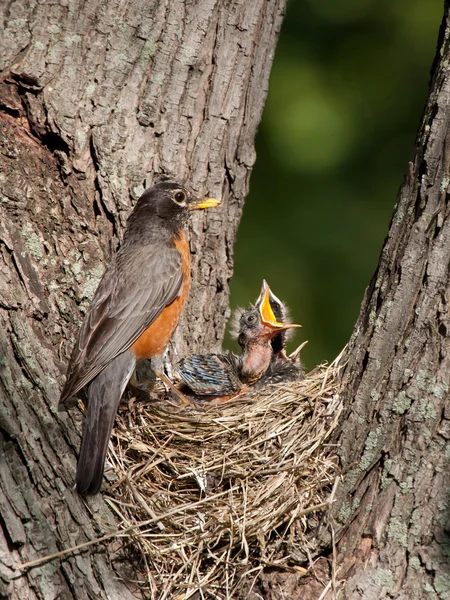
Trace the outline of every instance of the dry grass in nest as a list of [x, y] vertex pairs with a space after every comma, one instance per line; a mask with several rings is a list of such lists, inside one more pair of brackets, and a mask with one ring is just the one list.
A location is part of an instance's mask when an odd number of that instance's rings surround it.
[[147, 586], [150, 597], [160, 600], [176, 598], [237, 598], [237, 589], [252, 585], [264, 567], [271, 566], [302, 572], [300, 565], [308, 554], [307, 538], [327, 511], [330, 492], [337, 475], [336, 463], [326, 449], [327, 441], [339, 418], [341, 404], [337, 387], [339, 367], [336, 360], [330, 367], [319, 366], [301, 382], [272, 386], [221, 405], [197, 409], [176, 407], [165, 402], [135, 403], [120, 414], [114, 437], [114, 465], [118, 480], [112, 485], [107, 500], [120, 519], [120, 526], [141, 550], [147, 567]]

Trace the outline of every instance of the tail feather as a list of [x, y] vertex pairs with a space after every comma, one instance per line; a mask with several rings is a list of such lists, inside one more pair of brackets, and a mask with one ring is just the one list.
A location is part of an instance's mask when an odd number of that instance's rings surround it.
[[109, 441], [120, 399], [133, 372], [136, 362], [135, 357], [128, 351], [115, 358], [90, 384], [87, 391], [88, 401], [88, 406], [84, 432], [77, 466], [76, 481], [76, 488], [79, 494], [93, 495], [98, 493], [102, 483], [105, 460]]

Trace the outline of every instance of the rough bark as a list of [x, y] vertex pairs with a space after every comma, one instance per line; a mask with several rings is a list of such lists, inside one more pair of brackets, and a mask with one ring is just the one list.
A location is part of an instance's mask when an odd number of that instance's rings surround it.
[[450, 10], [447, 2], [432, 74], [430, 92], [416, 143], [416, 152], [402, 186], [376, 272], [368, 288], [348, 350], [344, 381], [345, 410], [335, 439], [344, 475], [332, 509], [335, 540], [339, 541], [335, 561], [331, 556], [316, 565], [317, 578], [307, 582], [289, 574], [270, 577], [261, 584], [265, 598], [318, 599], [330, 578], [333, 561], [336, 587], [331, 586], [323, 598], [361, 599], [434, 600], [450, 598], [449, 548], [450, 514], [450, 408], [449, 404], [450, 368], [450, 206], [450, 83], [449, 60]]
[[56, 408], [64, 370], [76, 332], [112, 250], [116, 247], [130, 209], [142, 190], [163, 174], [223, 199], [222, 208], [193, 218], [189, 235], [194, 261], [192, 295], [174, 341], [179, 353], [220, 344], [228, 309], [228, 281], [231, 275], [233, 245], [254, 158], [254, 139], [266, 94], [271, 64], [284, 10], [284, 0], [227, 1], [209, 0], [170, 0], [87, 2], [73, 0], [48, 3], [13, 1], [3, 4], [3, 43], [0, 52], [1, 70], [0, 99], [0, 446], [0, 597], [25, 598], [130, 598], [139, 591], [131, 581], [139, 577], [115, 547], [88, 552], [21, 573], [18, 564], [82, 542], [114, 528], [113, 517], [100, 497], [84, 501], [71, 491], [80, 436], [81, 412], [58, 413]]
[[449, 35], [450, 12], [447, 6], [438, 47], [430, 91], [417, 141], [416, 154], [403, 183], [377, 270], [367, 292], [350, 346], [347, 370], [347, 412], [338, 438], [340, 459], [346, 472], [335, 512], [338, 531], [344, 526], [346, 531], [339, 545], [344, 558], [340, 569], [350, 577], [342, 592], [342, 597], [350, 599], [362, 598], [433, 599], [450, 597], [449, 544], [450, 515], [449, 511], [450, 407], [449, 402], [450, 370], [450, 109]]

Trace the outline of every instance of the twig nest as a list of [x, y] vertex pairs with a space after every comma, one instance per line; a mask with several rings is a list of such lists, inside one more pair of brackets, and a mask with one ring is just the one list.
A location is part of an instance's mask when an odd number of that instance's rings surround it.
[[234, 598], [233, 591], [252, 581], [267, 565], [296, 570], [308, 555], [307, 543], [327, 509], [327, 503], [333, 483], [337, 476], [337, 465], [326, 443], [337, 423], [341, 408], [338, 386], [340, 368], [335, 364], [316, 368], [303, 381], [269, 387], [217, 406], [206, 406], [198, 409], [178, 407], [166, 401], [131, 402], [127, 410], [121, 411], [113, 438], [114, 450], [112, 455], [116, 479], [109, 492], [108, 501], [120, 518], [123, 529], [136, 526], [130, 534], [143, 554], [147, 571], [147, 583], [152, 598], [189, 598], [201, 589], [205, 597]]

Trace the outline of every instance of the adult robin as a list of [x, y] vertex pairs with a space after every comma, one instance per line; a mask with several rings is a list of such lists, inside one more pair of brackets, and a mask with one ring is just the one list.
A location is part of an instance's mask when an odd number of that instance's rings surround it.
[[97, 494], [101, 486], [107, 448], [119, 402], [138, 360], [151, 358], [163, 353], [176, 327], [188, 295], [190, 282], [190, 252], [184, 229], [190, 211], [217, 206], [220, 202], [212, 198], [196, 197], [180, 184], [165, 182], [149, 188], [142, 194], [128, 219], [121, 247], [112, 259], [99, 285], [84, 319], [68, 365], [67, 379], [59, 402], [63, 403], [85, 387], [88, 403], [87, 412], [76, 476], [76, 489], [81, 494]]
[[277, 320], [271, 307], [269, 299], [270, 290], [268, 285], [254, 306], [244, 310], [238, 317], [238, 323], [237, 338], [243, 354], [237, 355], [233, 353], [223, 354], [202, 354], [192, 355], [180, 361], [175, 368], [175, 372], [187, 387], [199, 396], [221, 396], [224, 400], [231, 396], [237, 395], [256, 383], [264, 374], [269, 367], [273, 355], [272, 342], [274, 338], [282, 332], [299, 327], [298, 325]]
[[[288, 355], [286, 352], [286, 345], [290, 338], [291, 330], [287, 329], [279, 332], [273, 337], [271, 342], [272, 348], [272, 355], [270, 363], [267, 369], [258, 381], [256, 385], [258, 389], [270, 384], [277, 383], [296, 381], [303, 379], [305, 375], [304, 369], [300, 359], [300, 353], [303, 348], [308, 342], [306, 341], [299, 345], [295, 351]], [[263, 281], [261, 293], [256, 303], [261, 302], [267, 292], [270, 305], [276, 319], [281, 321], [290, 322], [290, 317], [287, 305], [275, 296], [264, 279]]]

